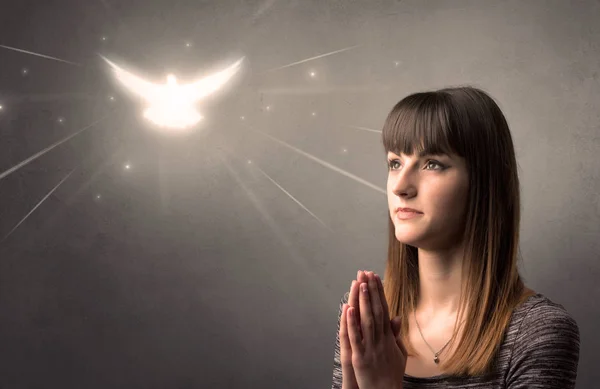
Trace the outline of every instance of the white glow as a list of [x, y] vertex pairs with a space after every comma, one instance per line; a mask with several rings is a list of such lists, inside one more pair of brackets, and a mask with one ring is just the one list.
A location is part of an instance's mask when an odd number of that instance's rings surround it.
[[195, 104], [200, 100], [222, 88], [239, 70], [244, 57], [228, 67], [211, 75], [205, 77], [195, 82], [185, 85], [179, 85], [175, 76], [171, 74], [167, 75], [167, 84], [153, 84], [124, 70], [106, 58], [102, 57], [113, 69], [117, 79], [129, 90], [144, 99], [149, 107], [144, 111], [143, 116], [159, 126], [163, 127], [184, 129], [195, 125], [204, 117], [196, 111]]
[[241, 120], [245, 120], [245, 117], [243, 116], [241, 116]]
[[128, 170], [132, 167], [131, 166], [130, 164], [126, 164], [125, 167], [126, 170]]
[[311, 72], [310, 75], [311, 77], [315, 77], [316, 75], [316, 73], [315, 72]]
[[24, 68], [23, 70], [22, 68], [22, 73], [23, 75], [27, 75], [28, 73], [28, 69]]
[[312, 112], [312, 116], [316, 116], [316, 112]]
[[2, 104], [1, 106], [0, 104], [0, 110], [4, 109], [3, 108]]
[[102, 41], [106, 41], [107, 38], [104, 36], [100, 39], [102, 39]]
[[62, 118], [58, 118], [58, 122], [61, 123], [65, 122], [63, 121], [65, 120], [61, 117]]

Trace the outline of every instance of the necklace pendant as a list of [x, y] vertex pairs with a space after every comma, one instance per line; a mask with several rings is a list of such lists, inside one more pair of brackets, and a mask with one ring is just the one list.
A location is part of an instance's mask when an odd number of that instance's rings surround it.
[[435, 355], [434, 359], [434, 363], [439, 364], [439, 359], [437, 355]]

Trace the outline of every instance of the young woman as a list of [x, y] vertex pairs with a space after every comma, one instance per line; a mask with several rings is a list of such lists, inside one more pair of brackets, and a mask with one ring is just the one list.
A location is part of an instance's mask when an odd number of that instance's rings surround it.
[[389, 242], [384, 284], [375, 274], [360, 271], [340, 303], [332, 388], [356, 389], [445, 388], [569, 389], [575, 387], [580, 344], [578, 325], [563, 307], [525, 286], [517, 270], [519, 254], [520, 190], [516, 159], [509, 127], [499, 107], [488, 94], [474, 87], [459, 87], [412, 94], [395, 105], [385, 121], [382, 136], [388, 163], [387, 191], [389, 214]]

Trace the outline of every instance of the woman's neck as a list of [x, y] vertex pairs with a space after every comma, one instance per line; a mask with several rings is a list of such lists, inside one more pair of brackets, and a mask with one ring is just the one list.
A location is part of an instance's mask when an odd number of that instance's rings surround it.
[[417, 311], [425, 313], [428, 316], [446, 316], [455, 315], [458, 311], [461, 291], [462, 277], [463, 251], [455, 249], [444, 252], [426, 252], [419, 249], [418, 257], [419, 275], [420, 282], [419, 299], [417, 303]]

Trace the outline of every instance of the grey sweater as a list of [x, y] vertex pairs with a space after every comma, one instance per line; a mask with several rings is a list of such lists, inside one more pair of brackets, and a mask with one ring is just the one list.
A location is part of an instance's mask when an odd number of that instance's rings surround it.
[[[487, 389], [574, 389], [576, 380], [580, 345], [579, 329], [577, 323], [561, 305], [553, 302], [539, 293], [530, 297], [514, 311], [508, 328], [496, 358], [496, 367], [492, 374], [483, 376], [459, 377], [444, 374], [432, 377], [415, 377], [404, 374], [403, 389], [419, 388], [424, 389], [452, 388]], [[346, 293], [340, 303], [334, 357], [332, 389], [340, 389], [342, 385], [342, 374], [340, 360], [339, 330], [341, 313], [343, 304], [347, 303], [348, 293]]]

